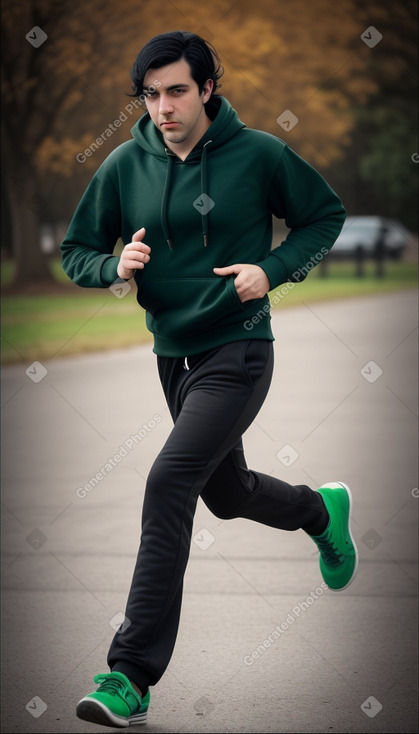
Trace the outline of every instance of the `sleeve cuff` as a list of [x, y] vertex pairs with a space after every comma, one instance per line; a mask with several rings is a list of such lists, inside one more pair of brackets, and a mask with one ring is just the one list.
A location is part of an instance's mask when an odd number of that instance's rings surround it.
[[108, 286], [115, 282], [119, 277], [117, 273], [117, 269], [119, 261], [119, 257], [115, 256], [109, 256], [103, 263], [101, 267], [101, 271], [100, 275], [101, 279], [105, 286]]
[[267, 276], [270, 284], [270, 290], [271, 290], [288, 281], [288, 274], [287, 269], [283, 262], [276, 256], [270, 253], [267, 258], [254, 264], [262, 268]]

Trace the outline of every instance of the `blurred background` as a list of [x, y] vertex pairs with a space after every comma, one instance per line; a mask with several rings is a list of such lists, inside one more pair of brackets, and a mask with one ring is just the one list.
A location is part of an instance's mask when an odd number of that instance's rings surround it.
[[[225, 70], [220, 93], [227, 97], [247, 125], [279, 136], [323, 174], [342, 199], [351, 218], [343, 240], [307, 280], [303, 297], [315, 300], [416, 286], [418, 166], [417, 111], [417, 6], [414, 0], [383, 3], [379, 0], [283, 0], [273, 3], [269, 0], [213, 0], [210, 6], [187, 0], [158, 4], [155, 0], [4, 0], [2, 4], [2, 209], [3, 361], [10, 362], [51, 357], [114, 346], [125, 346], [149, 338], [132, 291], [121, 303], [110, 292], [84, 291], [71, 284], [62, 272], [58, 248], [77, 204], [94, 171], [116, 146], [130, 138], [130, 128], [144, 111], [131, 94], [130, 67], [141, 47], [154, 35], [179, 28], [196, 32], [215, 45]], [[281, 125], [281, 115], [289, 109], [298, 120], [297, 125]], [[291, 292], [280, 306], [294, 305], [302, 295]], [[275, 223], [274, 245], [281, 241], [284, 232], [281, 223]]]
[[[172, 425], [160, 387], [142, 310], [136, 305], [134, 287], [121, 298], [109, 289], [82, 289], [71, 283], [62, 271], [59, 246], [77, 204], [93, 174], [115, 147], [131, 138], [130, 130], [143, 111], [131, 96], [130, 68], [141, 47], [154, 35], [179, 28], [197, 32], [216, 46], [225, 70], [221, 90], [246, 124], [279, 136], [322, 173], [341, 198], [348, 212], [348, 223], [330, 254], [301, 284], [280, 298], [274, 314], [277, 357], [272, 392], [246, 438], [249, 465], [294, 483], [307, 482], [314, 487], [336, 476], [352, 486], [356, 503], [354, 530], [361, 554], [359, 579], [344, 596], [326, 594], [250, 669], [242, 662], [320, 581], [317, 557], [305, 534], [278, 534], [274, 529], [245, 521], [221, 522], [199, 503], [195, 530], [207, 529], [216, 541], [205, 553], [194, 541], [186, 584], [187, 599], [176, 655], [159, 688], [151, 731], [266, 731], [417, 732], [417, 437], [417, 182], [419, 155], [417, 136], [417, 5], [415, 0], [225, 0], [202, 3], [191, 0], [2, 0], [2, 359], [3, 423], [2, 507], [3, 527], [3, 732], [84, 732], [83, 723], [75, 719], [72, 704], [88, 691], [93, 673], [102, 670], [116, 613], [123, 609], [138, 542], [139, 514], [147, 474]], [[75, 493], [129, 437], [158, 414], [163, 420], [123, 463], [82, 501]], [[275, 221], [274, 246], [287, 234], [283, 224]], [[289, 448], [299, 459], [286, 466]], [[145, 341], [146, 349], [124, 350]], [[375, 716], [370, 701], [384, 709]], [[114, 352], [83, 355], [108, 348]]]

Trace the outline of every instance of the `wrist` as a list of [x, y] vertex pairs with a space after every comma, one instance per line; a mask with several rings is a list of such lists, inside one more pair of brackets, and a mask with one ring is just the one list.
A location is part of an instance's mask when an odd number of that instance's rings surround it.
[[127, 281], [131, 279], [134, 275], [135, 271], [128, 270], [124, 269], [126, 268], [120, 267], [120, 263], [117, 268], [117, 276], [122, 280]]

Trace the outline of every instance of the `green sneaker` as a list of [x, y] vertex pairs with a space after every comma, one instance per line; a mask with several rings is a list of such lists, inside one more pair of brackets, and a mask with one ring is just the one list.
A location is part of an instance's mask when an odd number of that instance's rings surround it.
[[358, 566], [358, 552], [350, 528], [350, 518], [352, 507], [352, 496], [348, 486], [339, 482], [321, 486], [317, 491], [321, 494], [330, 517], [329, 526], [320, 536], [311, 536], [318, 547], [320, 552], [320, 568], [324, 581], [331, 590], [339, 591], [348, 587], [355, 577]]
[[143, 698], [135, 691], [129, 680], [123, 673], [116, 672], [105, 674], [99, 674], [94, 677], [94, 682], [100, 684], [97, 690], [81, 699], [77, 705], [76, 711], [78, 718], [104, 726], [119, 727], [125, 727], [136, 724], [145, 724], [150, 700], [150, 690]]

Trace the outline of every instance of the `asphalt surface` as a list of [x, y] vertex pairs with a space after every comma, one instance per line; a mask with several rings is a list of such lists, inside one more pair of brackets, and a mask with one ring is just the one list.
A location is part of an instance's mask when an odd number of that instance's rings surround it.
[[[184, 605], [176, 650], [166, 674], [153, 690], [147, 727], [131, 727], [132, 732], [417, 732], [417, 517], [419, 504], [416, 473], [417, 437], [417, 293], [406, 292], [277, 311], [273, 318], [276, 364], [270, 395], [244, 440], [248, 466], [315, 488], [328, 481], [345, 481], [354, 496], [353, 531], [361, 555], [358, 575], [351, 587], [337, 594], [323, 588], [316, 547], [303, 532], [287, 533], [244, 520], [220, 521], [199, 501], [185, 587]], [[141, 508], [146, 475], [172, 426], [158, 380], [154, 354], [149, 346], [3, 369], [2, 732], [106, 732], [103, 727], [82, 722], [75, 717], [75, 702], [94, 689], [93, 674], [106, 671], [106, 653], [124, 607], [138, 546]]]

